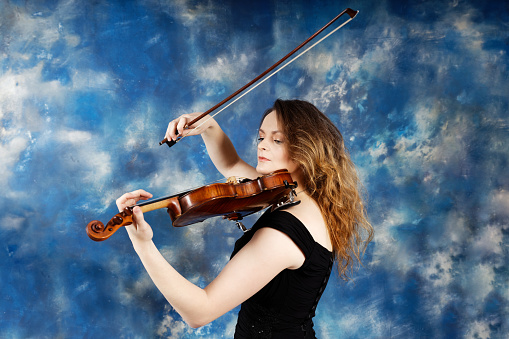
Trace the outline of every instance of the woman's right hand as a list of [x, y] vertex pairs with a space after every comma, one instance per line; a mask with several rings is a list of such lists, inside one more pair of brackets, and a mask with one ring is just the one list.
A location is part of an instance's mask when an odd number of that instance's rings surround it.
[[[215, 122], [215, 120], [209, 116], [204, 117], [192, 125], [190, 127], [186, 125], [202, 113], [196, 112], [197, 113], [184, 114], [177, 118], [173, 120], [169, 123], [165, 136], [166, 139], [175, 141], [179, 136], [186, 136], [197, 135], [201, 134]], [[187, 126], [187, 129], [184, 128]]]

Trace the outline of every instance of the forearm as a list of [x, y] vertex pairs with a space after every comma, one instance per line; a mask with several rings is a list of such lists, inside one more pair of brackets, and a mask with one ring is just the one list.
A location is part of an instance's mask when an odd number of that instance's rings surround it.
[[185, 129], [191, 121], [199, 116], [199, 113], [193, 113], [189, 114], [185, 114], [171, 121], [168, 126], [165, 136], [166, 140], [175, 140], [180, 136], [202, 135], [204, 141], [209, 155], [215, 166], [224, 177], [228, 177], [235, 176], [253, 179], [259, 176], [254, 167], [248, 164], [239, 157], [232, 143], [228, 137], [223, 131], [215, 120], [209, 117], [205, 119], [203, 123], [196, 122], [187, 129]]
[[231, 176], [231, 169], [241, 162], [244, 162], [238, 155], [231, 141], [221, 128], [218, 123], [214, 120], [208, 128], [202, 133], [202, 137], [206, 146], [208, 154], [218, 171], [226, 177]]
[[151, 279], [159, 290], [174, 308], [191, 327], [199, 327], [213, 320], [210, 318], [213, 312], [209, 312], [209, 306], [207, 293], [202, 289], [190, 282], [177, 272], [166, 260], [161, 254], [152, 241], [135, 246], [135, 249]]

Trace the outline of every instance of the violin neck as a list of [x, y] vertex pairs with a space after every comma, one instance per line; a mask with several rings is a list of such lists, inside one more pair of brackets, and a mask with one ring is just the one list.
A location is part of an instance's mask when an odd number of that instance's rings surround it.
[[140, 203], [137, 204], [141, 209], [143, 213], [155, 210], [164, 208], [168, 208], [172, 203], [172, 199], [179, 197], [182, 193], [178, 194], [177, 194], [147, 201]]

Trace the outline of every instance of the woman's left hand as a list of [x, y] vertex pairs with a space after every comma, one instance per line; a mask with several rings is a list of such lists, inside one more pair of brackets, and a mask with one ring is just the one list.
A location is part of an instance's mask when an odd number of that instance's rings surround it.
[[[153, 236], [153, 232], [150, 226], [144, 219], [143, 213], [140, 207], [137, 206], [133, 208], [133, 224], [125, 227], [134, 246], [135, 245], [145, 242], [150, 242]], [[126, 193], [116, 200], [116, 204], [119, 210], [119, 211], [123, 211], [125, 207], [132, 206], [136, 204], [140, 200], [146, 200], [151, 198], [153, 194], [140, 189], [129, 193]]]

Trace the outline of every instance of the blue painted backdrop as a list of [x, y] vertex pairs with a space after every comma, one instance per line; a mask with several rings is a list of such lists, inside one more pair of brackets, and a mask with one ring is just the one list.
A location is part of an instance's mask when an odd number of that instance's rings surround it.
[[[373, 1], [196, 1], [186, 0], [92, 1], [78, 0], [46, 1], [0, 1], [0, 8], [0, 268], [0, 338], [73, 338], [232, 337], [237, 309], [197, 331], [186, 326], [152, 284], [136, 256], [124, 229], [102, 244], [93, 242], [85, 235], [85, 226], [91, 219], [109, 220], [116, 212], [113, 200], [124, 192], [143, 187], [159, 197], [220, 179], [207, 155], [200, 138], [187, 138], [172, 149], [158, 146], [169, 120], [183, 113], [206, 110], [270, 66], [347, 6], [361, 11], [351, 23], [217, 117], [245, 160], [255, 165], [255, 136], [260, 114], [278, 97], [308, 99], [325, 112], [341, 129], [369, 193], [369, 214], [377, 233], [354, 280], [348, 283], [332, 278], [317, 312], [316, 328], [319, 338], [506, 338], [509, 333], [508, 246], [509, 214], [508, 140], [509, 46], [509, 9], [506, 1]], [[155, 230], [155, 243], [180, 272], [199, 286], [206, 286], [226, 264], [234, 242], [241, 234], [232, 223], [214, 219], [188, 228], [172, 229], [164, 209], [146, 215]]]

